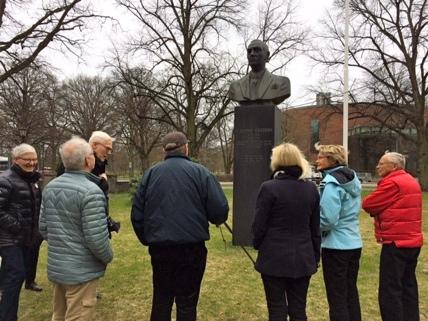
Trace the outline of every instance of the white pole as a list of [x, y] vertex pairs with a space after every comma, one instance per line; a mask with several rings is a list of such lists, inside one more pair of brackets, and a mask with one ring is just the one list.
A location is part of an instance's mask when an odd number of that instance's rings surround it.
[[345, 31], [344, 66], [344, 86], [343, 109], [343, 146], [347, 156], [348, 152], [348, 111], [349, 89], [349, 74], [348, 70], [349, 50], [349, 25], [350, 21], [349, 6], [349, 0], [345, 0]]

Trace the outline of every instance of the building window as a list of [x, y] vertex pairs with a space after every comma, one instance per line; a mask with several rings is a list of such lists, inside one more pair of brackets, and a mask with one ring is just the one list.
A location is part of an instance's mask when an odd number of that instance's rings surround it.
[[317, 119], [313, 119], [315, 120], [311, 120], [311, 125], [310, 131], [311, 135], [310, 140], [310, 148], [312, 152], [316, 152], [314, 145], [318, 142], [320, 141], [320, 135], [319, 120]]

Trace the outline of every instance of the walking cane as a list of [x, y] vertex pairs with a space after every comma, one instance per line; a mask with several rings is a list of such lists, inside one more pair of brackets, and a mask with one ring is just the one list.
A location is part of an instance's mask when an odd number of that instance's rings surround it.
[[[240, 245], [241, 249], [244, 251], [247, 256], [251, 261], [255, 266], [255, 262], [256, 263], [254, 259], [250, 254], [246, 248], [244, 246]], [[225, 222], [223, 223], [227, 230], [233, 235], [233, 232], [231, 228], [228, 224], [229, 223]], [[226, 242], [224, 238], [223, 233], [221, 232], [222, 237], [224, 242]], [[221, 226], [218, 227], [220, 227], [220, 231], [223, 231], [221, 230]]]

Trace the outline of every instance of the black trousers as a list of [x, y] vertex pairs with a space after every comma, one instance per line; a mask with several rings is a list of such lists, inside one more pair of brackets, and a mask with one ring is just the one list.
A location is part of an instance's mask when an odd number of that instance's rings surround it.
[[197, 307], [199, 296], [201, 283], [205, 269], [207, 256], [207, 250], [203, 241], [202, 243], [176, 245], [160, 246], [153, 245], [149, 247], [153, 273], [153, 298], [151, 316], [150, 321], [170, 321], [172, 306], [175, 299], [176, 307], [176, 321], [196, 321], [197, 317]]
[[393, 244], [384, 244], [381, 251], [380, 264], [379, 297], [379, 302], [382, 320], [385, 321], [419, 321], [418, 285], [415, 272], [417, 264], [417, 260], [420, 252], [420, 248], [398, 248]]
[[25, 278], [25, 272], [23, 247], [19, 246], [8, 246], [6, 247], [0, 247], [0, 255], [2, 259], [0, 271], [0, 289], [1, 293], [0, 306], [0, 321], [16, 321], [19, 303], [20, 292]]
[[295, 278], [275, 277], [262, 274], [262, 278], [267, 302], [269, 317], [269, 321], [286, 321], [288, 316], [290, 317], [289, 321], [307, 321], [306, 310], [306, 301], [310, 278], [310, 276], [299, 278]]
[[359, 267], [359, 262], [361, 254], [361, 249], [345, 250], [328, 249], [322, 248], [322, 255], [323, 274], [329, 307], [330, 321], [361, 321], [361, 313], [357, 283]]
[[43, 240], [43, 239], [44, 238], [40, 237], [31, 245], [27, 246], [24, 247], [24, 258], [26, 273], [26, 277], [25, 282], [26, 284], [30, 284], [35, 281], [37, 269], [39, 254], [40, 247]]

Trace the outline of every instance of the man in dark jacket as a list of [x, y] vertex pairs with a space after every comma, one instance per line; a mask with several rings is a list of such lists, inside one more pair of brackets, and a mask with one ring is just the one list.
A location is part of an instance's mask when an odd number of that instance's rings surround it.
[[177, 321], [195, 321], [200, 287], [205, 268], [207, 252], [204, 242], [209, 239], [209, 222], [216, 224], [222, 224], [227, 220], [228, 212], [228, 203], [220, 185], [211, 173], [204, 167], [191, 161], [188, 157], [188, 142], [186, 136], [180, 132], [171, 132], [164, 137], [163, 146], [165, 153], [165, 160], [154, 166], [145, 172], [134, 199], [131, 218], [135, 232], [141, 243], [149, 246], [153, 273], [153, 298], [151, 316], [151, 321], [158, 321], [171, 320], [171, 311], [174, 299], [176, 303]]
[[1, 293], [0, 308], [0, 320], [5, 321], [13, 321], [17, 320], [17, 315], [20, 291], [26, 276], [25, 259], [28, 248], [32, 246], [36, 239], [38, 234], [38, 220], [41, 198], [41, 194], [37, 182], [41, 175], [36, 171], [37, 161], [37, 155], [35, 149], [31, 146], [27, 144], [21, 144], [12, 149], [12, 154], [13, 164], [10, 169], [4, 172], [0, 176], [0, 255], [2, 259], [0, 270], [0, 289]]
[[405, 159], [403, 155], [391, 151], [382, 156], [376, 168], [381, 179], [378, 183], [377, 189], [363, 200], [362, 206], [364, 210], [374, 217], [376, 239], [382, 246], [380, 261], [379, 299], [381, 316], [383, 321], [419, 321], [418, 289], [415, 271], [419, 254], [423, 244], [422, 223], [422, 192], [418, 181], [405, 171]]

